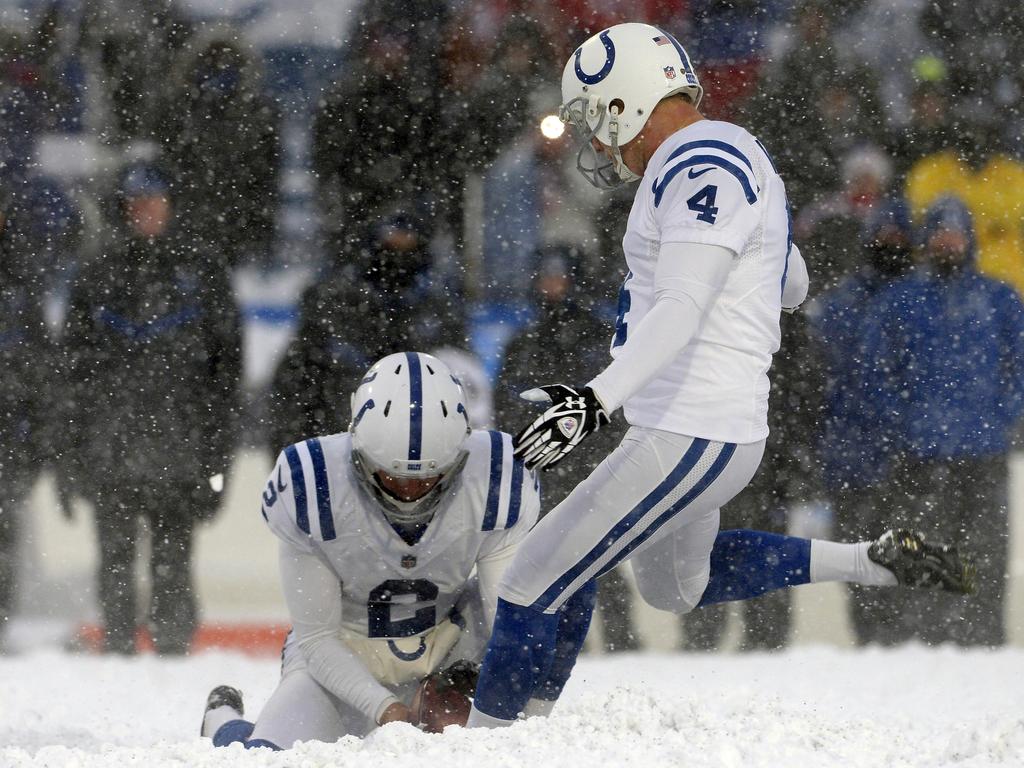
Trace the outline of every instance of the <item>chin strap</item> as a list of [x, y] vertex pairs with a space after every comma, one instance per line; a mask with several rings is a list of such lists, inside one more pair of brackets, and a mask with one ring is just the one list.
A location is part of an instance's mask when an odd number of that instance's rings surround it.
[[612, 155], [613, 169], [622, 181], [628, 183], [639, 181], [642, 178], [630, 170], [626, 165], [622, 159], [618, 143], [618, 136], [619, 126], [618, 122], [619, 110], [617, 106], [612, 106], [609, 110], [610, 116], [608, 128], [611, 142], [610, 146]]

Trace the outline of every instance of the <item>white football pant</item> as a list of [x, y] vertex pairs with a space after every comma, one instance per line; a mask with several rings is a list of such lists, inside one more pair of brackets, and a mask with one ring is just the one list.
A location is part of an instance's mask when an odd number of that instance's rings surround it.
[[569, 496], [538, 523], [521, 545], [501, 584], [500, 596], [504, 601], [553, 613], [581, 586], [625, 560], [629, 559], [642, 597], [654, 608], [686, 614], [698, 604], [710, 577], [710, 554], [719, 529], [719, 509], [749, 483], [760, 462], [766, 441], [740, 445], [705, 440], [652, 429], [631, 427], [620, 444]]

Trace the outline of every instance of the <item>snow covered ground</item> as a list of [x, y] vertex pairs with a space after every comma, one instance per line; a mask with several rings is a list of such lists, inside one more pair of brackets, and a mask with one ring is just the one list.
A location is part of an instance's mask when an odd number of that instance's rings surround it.
[[289, 753], [216, 748], [196, 735], [206, 692], [218, 682], [231, 682], [242, 688], [254, 714], [271, 691], [277, 674], [277, 661], [224, 653], [209, 653], [181, 660], [103, 658], [44, 651], [0, 659], [0, 764], [3, 768], [228, 766], [481, 767], [629, 766], [746, 768], [958, 766], [1024, 766], [1024, 648], [966, 652], [948, 648], [855, 651], [803, 646], [778, 655], [640, 655], [584, 658], [552, 718], [523, 722], [501, 732], [450, 730], [442, 735], [426, 735], [406, 725], [391, 725], [363, 740], [301, 745]]

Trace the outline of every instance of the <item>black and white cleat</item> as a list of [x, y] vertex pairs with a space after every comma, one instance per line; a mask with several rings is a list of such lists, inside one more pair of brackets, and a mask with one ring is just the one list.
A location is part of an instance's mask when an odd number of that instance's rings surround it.
[[977, 593], [977, 570], [972, 558], [960, 552], [956, 546], [951, 544], [934, 544], [926, 541], [923, 534], [906, 529], [889, 529], [870, 545], [868, 555], [871, 560], [893, 572], [899, 584], [905, 586], [925, 588], [939, 588], [952, 593], [973, 595]]

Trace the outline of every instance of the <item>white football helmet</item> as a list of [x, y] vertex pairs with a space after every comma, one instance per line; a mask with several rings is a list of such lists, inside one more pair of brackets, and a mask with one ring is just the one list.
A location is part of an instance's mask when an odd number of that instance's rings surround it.
[[[395, 523], [407, 524], [425, 522], [433, 513], [434, 508], [459, 475], [468, 457], [464, 444], [470, 429], [463, 388], [444, 363], [430, 355], [414, 351], [385, 356], [369, 369], [351, 398], [353, 418], [349, 428], [352, 438], [352, 453], [358, 479], [383, 508], [388, 519]], [[422, 495], [412, 500], [400, 497], [381, 483], [382, 474], [401, 480], [437, 481]]]
[[[587, 40], [569, 58], [562, 75], [562, 103], [559, 114], [563, 122], [573, 124], [583, 141], [577, 157], [577, 168], [595, 187], [611, 188], [640, 178], [622, 163], [620, 148], [638, 135], [655, 107], [661, 100], [678, 93], [688, 94], [695, 107], [700, 103], [703, 91], [685, 50], [671, 34], [645, 23], [625, 23], [610, 27]], [[595, 138], [611, 149], [611, 159], [598, 154], [590, 142]]]

